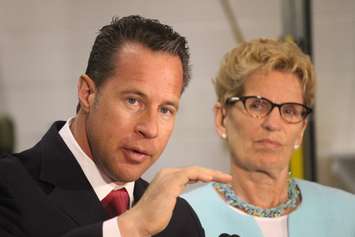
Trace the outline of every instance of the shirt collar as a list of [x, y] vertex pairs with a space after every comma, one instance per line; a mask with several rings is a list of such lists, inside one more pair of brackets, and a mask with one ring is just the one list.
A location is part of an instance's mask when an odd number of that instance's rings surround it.
[[130, 201], [130, 206], [132, 206], [133, 198], [134, 182], [129, 182], [123, 185], [119, 185], [112, 181], [98, 168], [93, 160], [82, 150], [80, 146], [75, 139], [70, 129], [70, 125], [74, 117], [68, 119], [64, 126], [60, 129], [59, 133], [62, 138], [69, 149], [79, 164], [84, 173], [95, 192], [100, 201], [105, 197], [113, 190], [121, 189], [125, 187], [129, 195]]

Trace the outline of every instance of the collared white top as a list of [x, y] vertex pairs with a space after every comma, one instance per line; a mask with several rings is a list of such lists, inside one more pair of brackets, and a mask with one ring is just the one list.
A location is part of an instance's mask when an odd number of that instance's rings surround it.
[[[106, 197], [112, 190], [117, 190], [125, 187], [128, 193], [131, 207], [134, 200], [133, 194], [134, 186], [134, 182], [130, 182], [123, 185], [119, 185], [112, 181], [100, 170], [92, 159], [82, 150], [80, 146], [75, 139], [70, 129], [70, 125], [73, 119], [74, 118], [69, 118], [65, 124], [59, 132], [60, 135], [71, 152], [79, 164], [83, 172], [88, 180], [94, 191], [100, 201]], [[108, 220], [103, 223], [103, 237], [121, 237], [117, 222], [117, 217], [115, 217], [109, 220]]]

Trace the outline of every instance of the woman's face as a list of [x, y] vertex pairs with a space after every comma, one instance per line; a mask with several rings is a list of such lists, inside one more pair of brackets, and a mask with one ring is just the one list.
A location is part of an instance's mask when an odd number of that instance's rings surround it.
[[[303, 133], [306, 126], [306, 121], [294, 124], [288, 123], [280, 117], [279, 107], [275, 107], [266, 117], [260, 118], [255, 118], [249, 115], [245, 110], [242, 102], [240, 101], [226, 109], [218, 103], [215, 108], [216, 116], [216, 124], [217, 130], [220, 136], [224, 136], [231, 153], [232, 165], [247, 171], [262, 172], [266, 173], [283, 171], [287, 172], [290, 159], [294, 150], [295, 145], [300, 145], [302, 142]], [[260, 96], [278, 104], [292, 102], [303, 104], [303, 96], [301, 84], [297, 77], [293, 74], [276, 71], [272, 71], [266, 74], [257, 72], [251, 75], [245, 82], [243, 96]]]

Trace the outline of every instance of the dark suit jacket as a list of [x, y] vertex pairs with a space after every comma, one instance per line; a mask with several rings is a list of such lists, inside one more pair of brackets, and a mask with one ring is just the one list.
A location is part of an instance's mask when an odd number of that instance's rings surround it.
[[[0, 159], [0, 237], [10, 236], [42, 237], [73, 236], [97, 237], [102, 236], [102, 224], [107, 217], [101, 204], [77, 162], [58, 133], [64, 122], [56, 122], [39, 142], [32, 148], [21, 153], [8, 156]], [[191, 207], [185, 200], [178, 198], [171, 220], [166, 229], [156, 236], [163, 237], [195, 237], [204, 236], [204, 232], [198, 219]], [[136, 201], [141, 197], [148, 185], [144, 180], [140, 179], [135, 182], [134, 197]]]

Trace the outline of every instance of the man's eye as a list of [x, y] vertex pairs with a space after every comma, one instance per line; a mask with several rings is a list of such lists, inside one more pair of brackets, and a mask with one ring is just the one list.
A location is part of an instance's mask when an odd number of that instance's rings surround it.
[[127, 100], [128, 104], [129, 104], [133, 105], [137, 103], [139, 101], [135, 98], [128, 98]]
[[170, 113], [171, 111], [167, 108], [163, 107], [159, 110], [163, 113], [166, 114], [166, 113]]
[[161, 113], [165, 115], [172, 115], [176, 112], [174, 110], [167, 107], [161, 107], [160, 110]]

